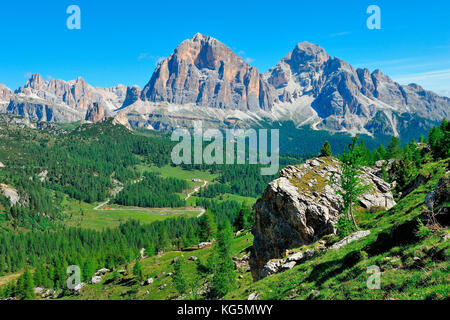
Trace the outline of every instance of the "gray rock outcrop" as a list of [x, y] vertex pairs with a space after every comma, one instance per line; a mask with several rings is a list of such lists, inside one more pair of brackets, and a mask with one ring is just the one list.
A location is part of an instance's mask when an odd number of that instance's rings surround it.
[[88, 121], [95, 123], [102, 121], [105, 117], [105, 111], [103, 107], [103, 106], [96, 102], [95, 102], [89, 106], [87, 110], [85, 120]]
[[349, 244], [350, 243], [358, 240], [369, 235], [370, 234], [370, 230], [364, 230], [362, 231], [358, 231], [352, 234], [333, 244], [330, 248], [332, 250], [337, 250]]
[[[335, 225], [341, 214], [340, 210], [341, 196], [336, 193], [340, 189], [336, 184], [330, 185], [330, 178], [333, 174], [336, 180], [340, 178], [341, 164], [337, 159], [329, 157], [311, 159], [298, 166], [289, 166], [280, 171], [280, 178], [271, 182], [255, 205], [255, 225], [253, 229], [254, 241], [250, 258], [250, 265], [253, 278], [258, 280], [265, 275], [261, 273], [268, 261], [282, 258], [286, 250], [299, 247], [313, 242], [326, 235], [336, 233]], [[376, 208], [390, 208], [396, 204], [390, 189], [390, 185], [377, 176], [368, 168], [363, 168], [362, 180], [370, 186], [370, 191], [359, 198], [362, 207], [367, 209]]]
[[0, 184], [0, 191], [5, 197], [9, 199], [11, 206], [13, 206], [19, 203], [20, 199], [20, 197], [16, 189], [13, 188], [5, 184]]

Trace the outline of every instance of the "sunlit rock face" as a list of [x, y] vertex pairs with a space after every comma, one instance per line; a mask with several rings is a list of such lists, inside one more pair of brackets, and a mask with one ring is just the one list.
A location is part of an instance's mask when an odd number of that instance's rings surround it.
[[217, 108], [247, 110], [270, 109], [273, 103], [268, 84], [264, 81], [256, 68], [249, 65], [225, 45], [212, 37], [197, 34], [192, 38], [182, 42], [171, 56], [159, 63], [150, 81], [144, 89], [142, 95], [143, 100], [149, 100], [155, 102], [162, 101], [179, 104], [187, 104], [192, 103], [197, 105]]
[[[322, 157], [309, 160], [305, 163], [298, 166], [289, 166], [280, 171], [280, 177], [269, 184], [261, 197], [255, 204], [255, 225], [253, 229], [254, 241], [249, 261], [253, 278], [257, 280], [265, 276], [263, 270], [268, 260], [281, 258], [286, 250], [299, 247], [313, 242], [328, 234], [336, 233], [335, 226], [341, 214], [340, 205], [342, 197], [336, 192], [341, 191], [338, 185], [329, 183], [332, 176], [338, 182], [341, 172], [341, 164], [337, 159], [329, 157]], [[362, 207], [366, 209], [377, 208], [384, 208], [389, 209], [395, 205], [390, 184], [375, 175], [375, 169], [369, 168], [363, 168], [362, 177], [364, 183], [370, 185], [370, 191], [359, 198]]]

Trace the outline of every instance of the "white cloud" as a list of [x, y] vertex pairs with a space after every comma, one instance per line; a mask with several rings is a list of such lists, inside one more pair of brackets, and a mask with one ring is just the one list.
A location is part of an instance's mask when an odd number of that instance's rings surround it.
[[160, 62], [164, 60], [167, 57], [161, 56], [157, 56], [151, 55], [147, 53], [140, 53], [137, 59], [140, 61], [145, 60], [151, 60], [155, 61], [155, 65], [156, 65]]
[[444, 91], [438, 91], [437, 93], [442, 96], [445, 96], [450, 98], [450, 90], [446, 90], [448, 91], [442, 90]]
[[142, 60], [148, 57], [148, 53], [142, 53], [138, 56], [138, 60]]
[[426, 89], [436, 91], [447, 91], [450, 87], [450, 69], [442, 69], [440, 70], [436, 70], [418, 73], [414, 73], [392, 76], [395, 81], [401, 84], [405, 84], [416, 83], [422, 86]]
[[396, 76], [397, 81], [401, 81], [420, 80], [427, 80], [432, 79], [436, 80], [441, 79], [450, 79], [450, 69], [444, 69], [442, 70], [437, 70], [419, 73], [415, 73], [403, 75]]
[[330, 37], [336, 37], [343, 36], [351, 34], [351, 32], [347, 31], [342, 32], [334, 33], [330, 34]]

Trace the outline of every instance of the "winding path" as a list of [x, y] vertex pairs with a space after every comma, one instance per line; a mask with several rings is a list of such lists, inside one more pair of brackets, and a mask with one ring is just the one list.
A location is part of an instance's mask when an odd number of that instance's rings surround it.
[[203, 181], [203, 185], [195, 187], [192, 192], [191, 192], [186, 196], [185, 200], [189, 199], [192, 195], [196, 193], [202, 188], [206, 187], [206, 186], [208, 183], [208, 181], [204, 180], [200, 180]]
[[[208, 181], [204, 180], [200, 180], [203, 181], [203, 185], [195, 187], [190, 193], [186, 195], [185, 201], [190, 198], [193, 194], [197, 193], [201, 188], [205, 187], [208, 183]], [[110, 203], [110, 199], [108, 199], [108, 200], [100, 204], [93, 208], [93, 210], [100, 211], [105, 211], [108, 209], [105, 209], [101, 208], [105, 206]], [[130, 211], [128, 210], [142, 211], [142, 209], [140, 208], [115, 208], [112, 210], [117, 211]], [[206, 211], [206, 209], [202, 207], [198, 207], [201, 211], [200, 212], [197, 216], [197, 218], [200, 218]], [[165, 208], [160, 208], [163, 209]]]

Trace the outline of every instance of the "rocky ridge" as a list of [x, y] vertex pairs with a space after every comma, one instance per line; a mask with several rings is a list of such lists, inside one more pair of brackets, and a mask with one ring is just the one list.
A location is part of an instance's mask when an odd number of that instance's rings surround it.
[[41, 121], [68, 122], [85, 119], [89, 106], [96, 102], [107, 114], [113, 116], [120, 110], [132, 126], [160, 130], [170, 130], [178, 126], [191, 127], [195, 121], [201, 120], [211, 127], [252, 127], [265, 126], [275, 121], [293, 121], [296, 126], [309, 126], [314, 129], [354, 133], [396, 135], [416, 129], [424, 131], [444, 117], [450, 117], [450, 99], [426, 90], [416, 84], [400, 85], [379, 70], [357, 69], [339, 58], [329, 56], [323, 48], [315, 44], [304, 42], [298, 43], [275, 67], [262, 74], [224, 44], [214, 38], [197, 33], [193, 38], [183, 41], [170, 56], [159, 63], [143, 91], [137, 86], [128, 87], [121, 85], [110, 88], [93, 87], [81, 78], [69, 81], [53, 79], [46, 82], [39, 74], [34, 74], [26, 84], [13, 92], [4, 86], [0, 86], [0, 111], [21, 115], [29, 119]]

